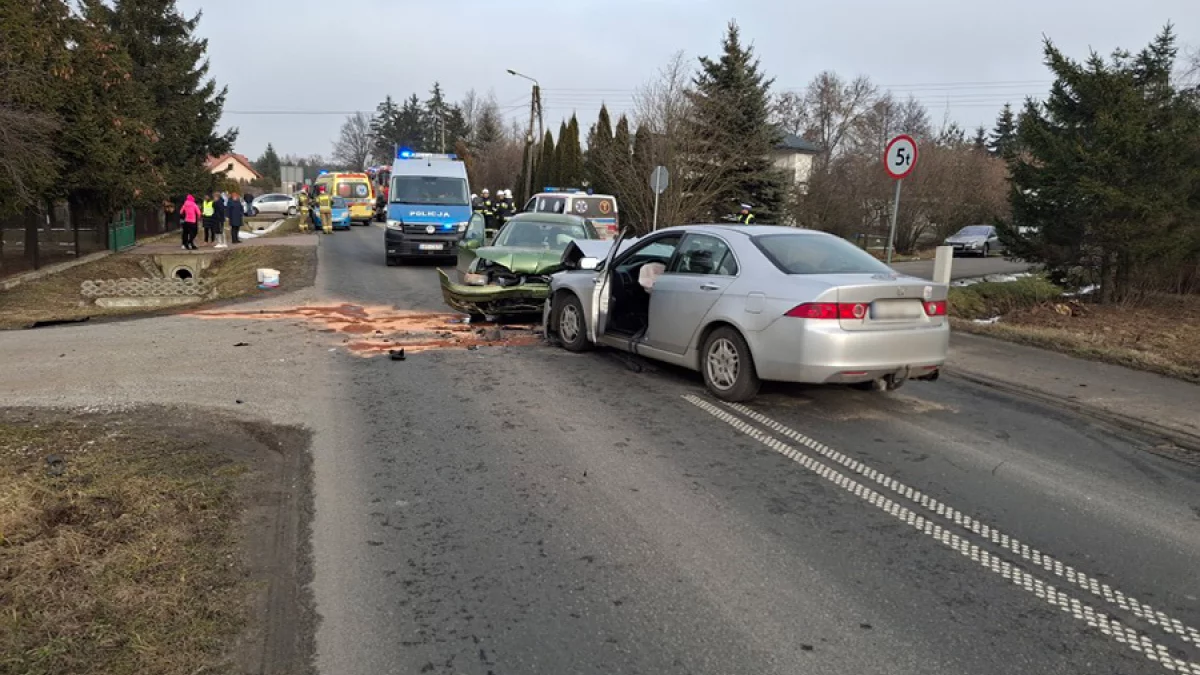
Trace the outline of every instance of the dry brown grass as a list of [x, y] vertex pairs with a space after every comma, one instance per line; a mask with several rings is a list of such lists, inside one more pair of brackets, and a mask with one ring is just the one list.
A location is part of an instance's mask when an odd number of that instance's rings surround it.
[[[244, 467], [200, 441], [135, 426], [65, 421], [39, 425], [0, 421], [0, 616], [0, 671], [30, 675], [180, 675], [227, 671], [226, 652], [245, 619], [245, 587], [237, 554], [236, 525], [240, 512], [236, 486]], [[66, 472], [55, 477], [47, 469], [46, 456], [57, 453], [66, 460]]]
[[[40, 321], [68, 320], [95, 317], [134, 315], [149, 312], [141, 308], [103, 308], [86, 301], [80, 293], [80, 283], [86, 280], [146, 277], [138, 261], [152, 257], [131, 252], [114, 255], [0, 292], [0, 329], [24, 328]], [[223, 252], [213, 266], [204, 273], [205, 277], [215, 278], [220, 300], [293, 290], [311, 284], [316, 267], [316, 249], [312, 247], [278, 246], [257, 246], [231, 249]], [[260, 267], [270, 267], [281, 271], [281, 286], [273, 291], [258, 290], [255, 270]], [[185, 306], [189, 311], [203, 304]]]
[[1050, 302], [1012, 311], [1004, 315], [998, 324], [979, 324], [955, 319], [953, 325], [956, 330], [986, 335], [1096, 360], [1135, 368], [1200, 383], [1200, 296], [1160, 296], [1136, 307], [1104, 306], [1076, 303]]

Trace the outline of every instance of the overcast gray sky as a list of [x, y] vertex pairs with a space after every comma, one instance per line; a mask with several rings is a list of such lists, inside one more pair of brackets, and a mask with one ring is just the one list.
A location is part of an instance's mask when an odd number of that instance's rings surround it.
[[902, 96], [911, 93], [927, 104], [935, 122], [946, 112], [963, 126], [990, 125], [1003, 102], [1046, 91], [1050, 79], [1040, 59], [1043, 33], [1072, 56], [1083, 57], [1091, 46], [1106, 55], [1117, 47], [1140, 49], [1169, 21], [1174, 22], [1182, 46], [1200, 46], [1200, 0], [1090, 1], [1010, 0], [1006, 2], [869, 0], [814, 3], [785, 0], [508, 0], [501, 2], [473, 0], [179, 0], [184, 12], [204, 11], [199, 32], [210, 41], [211, 74], [229, 89], [224, 124], [241, 128], [236, 150], [255, 159], [271, 141], [280, 153], [329, 155], [343, 115], [251, 115], [255, 111], [371, 111], [389, 93], [399, 100], [416, 91], [423, 99], [435, 79], [455, 101], [470, 89], [493, 93], [507, 116], [527, 119], [529, 83], [506, 74], [509, 67], [537, 78], [543, 86], [547, 124], [556, 131], [559, 120], [577, 110], [584, 129], [593, 122], [602, 100], [616, 113], [630, 106], [632, 90], [649, 78], [679, 49], [692, 56], [717, 54], [727, 20], [736, 19], [779, 89], [800, 89], [819, 71], [830, 69], [846, 76], [864, 74]]

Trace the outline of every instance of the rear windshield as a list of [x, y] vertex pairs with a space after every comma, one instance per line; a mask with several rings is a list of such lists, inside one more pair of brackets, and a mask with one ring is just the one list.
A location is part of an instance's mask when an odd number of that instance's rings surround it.
[[347, 208], [347, 202], [344, 198], [336, 197], [331, 200], [331, 208]]
[[337, 184], [336, 192], [339, 197], [354, 199], [366, 199], [370, 197], [370, 187], [368, 183], [364, 181], [342, 181]]
[[991, 226], [981, 225], [975, 225], [962, 228], [955, 236], [989, 236], [992, 230]]
[[599, 219], [616, 218], [616, 205], [614, 199], [609, 197], [588, 196], [590, 197], [573, 197], [571, 205], [571, 213], [590, 219]]
[[753, 237], [753, 241], [775, 266], [787, 274], [865, 274], [892, 273], [891, 269], [864, 251], [844, 240], [836, 237], [807, 234], [772, 234]]
[[461, 178], [425, 176], [397, 176], [392, 179], [390, 195], [390, 202], [417, 205], [466, 205], [470, 203], [466, 180]]

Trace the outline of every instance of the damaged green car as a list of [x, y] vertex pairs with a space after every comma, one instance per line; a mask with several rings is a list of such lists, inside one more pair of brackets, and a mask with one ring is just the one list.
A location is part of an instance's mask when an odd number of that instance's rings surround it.
[[475, 214], [458, 248], [458, 265], [452, 273], [439, 269], [443, 297], [449, 306], [474, 317], [489, 316], [540, 315], [548, 293], [550, 276], [561, 268], [563, 254], [569, 244], [575, 239], [600, 240], [599, 232], [590, 221], [579, 216], [544, 213], [522, 213], [512, 217], [497, 233], [493, 242], [485, 241], [484, 219]]

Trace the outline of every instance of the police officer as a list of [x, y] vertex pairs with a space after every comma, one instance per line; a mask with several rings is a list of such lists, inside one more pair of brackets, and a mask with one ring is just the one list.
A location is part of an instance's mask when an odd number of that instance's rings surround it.
[[320, 185], [319, 190], [318, 202], [322, 229], [325, 234], [330, 234], [333, 232], [332, 221], [332, 200], [327, 190], [325, 185]]
[[754, 224], [755, 216], [751, 211], [752, 206], [743, 202], [740, 206], [741, 210], [737, 218], [737, 222], [746, 225]]

